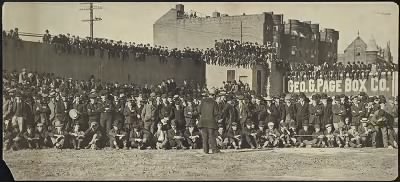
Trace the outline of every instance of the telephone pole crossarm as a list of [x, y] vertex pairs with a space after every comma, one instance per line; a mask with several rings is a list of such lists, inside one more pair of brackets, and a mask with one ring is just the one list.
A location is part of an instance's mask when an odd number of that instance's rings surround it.
[[92, 41], [93, 39], [93, 22], [96, 21], [101, 21], [102, 19], [103, 18], [95, 17], [94, 19], [93, 12], [94, 14], [93, 10], [96, 9], [102, 9], [102, 7], [98, 6], [93, 6], [93, 3], [91, 2], [89, 3], [79, 3], [82, 4], [89, 4], [89, 8], [82, 8], [79, 10], [85, 10], [83, 11], [89, 10], [90, 18], [91, 19], [80, 20], [83, 22], [90, 22], [90, 35]]

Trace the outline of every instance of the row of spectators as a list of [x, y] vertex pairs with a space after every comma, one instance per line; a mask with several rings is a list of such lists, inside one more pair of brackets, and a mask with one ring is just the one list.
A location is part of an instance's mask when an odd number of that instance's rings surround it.
[[399, 69], [398, 64], [395, 64], [387, 62], [381, 62], [369, 64], [365, 64], [361, 61], [344, 64], [341, 62], [331, 64], [326, 62], [321, 65], [307, 64], [296, 63], [287, 65], [287, 75], [289, 79], [301, 80], [308, 79], [338, 79], [343, 79], [347, 78], [356, 79], [366, 79], [371, 76], [380, 78], [384, 76], [387, 77], [391, 75]]
[[[159, 56], [161, 64], [168, 61], [167, 57], [173, 57], [181, 60], [184, 58], [190, 58], [197, 61], [203, 61], [209, 64], [225, 66], [229, 65], [248, 68], [257, 64], [268, 65], [267, 60], [272, 61], [277, 63], [278, 67], [287, 71], [289, 79], [308, 79], [312, 78], [337, 79], [349, 78], [356, 79], [364, 79], [371, 75], [381, 77], [383, 73], [389, 73], [398, 70], [398, 65], [390, 63], [384, 62], [373, 64], [365, 64], [361, 62], [356, 62], [345, 64], [340, 62], [331, 64], [326, 62], [320, 65], [297, 63], [291, 64], [277, 58], [276, 49], [269, 41], [264, 46], [257, 43], [247, 42], [243, 43], [237, 40], [226, 39], [215, 40], [214, 48], [201, 49], [187, 47], [179, 51], [177, 48], [171, 49], [165, 46], [152, 46], [149, 44], [137, 44], [134, 42], [126, 42], [111, 40], [103, 38], [94, 38], [92, 41], [90, 37], [83, 38], [68, 34], [51, 35], [47, 29], [43, 37], [43, 43], [54, 44], [58, 53], [67, 53], [82, 54], [90, 56], [95, 56], [95, 50], [99, 50], [100, 57], [127, 59], [133, 55], [137, 61], [143, 61], [146, 56]], [[3, 30], [3, 36], [19, 39], [18, 28], [11, 30], [8, 34]]]
[[201, 49], [186, 47], [180, 50], [176, 48], [170, 49], [166, 46], [152, 46], [149, 44], [138, 44], [134, 42], [127, 42], [111, 40], [104, 38], [94, 38], [93, 40], [89, 37], [84, 38], [68, 34], [51, 35], [47, 29], [43, 37], [43, 43], [54, 44], [57, 52], [60, 53], [70, 53], [92, 56], [96, 55], [94, 50], [98, 50], [101, 57], [127, 59], [131, 54], [139, 61], [144, 60], [145, 56], [160, 56], [160, 62], [166, 62], [168, 57], [173, 57], [178, 59], [189, 58], [198, 61], [203, 61], [208, 64], [221, 65], [228, 65], [248, 67], [258, 64], [266, 64], [268, 60], [276, 60], [275, 48], [269, 43], [266, 45], [260, 45], [257, 43], [252, 43], [248, 42], [242, 43], [239, 41], [228, 39], [217, 41], [216, 39], [214, 48]]

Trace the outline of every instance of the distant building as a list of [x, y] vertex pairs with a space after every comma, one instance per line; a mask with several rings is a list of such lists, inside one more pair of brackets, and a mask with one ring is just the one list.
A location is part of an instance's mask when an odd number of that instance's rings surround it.
[[390, 47], [390, 42], [387, 43], [386, 48], [382, 48], [377, 45], [375, 40], [374, 38], [370, 38], [370, 40], [366, 44], [358, 34], [357, 36], [353, 42], [348, 45], [343, 54], [340, 54], [338, 60], [340, 62], [346, 63], [351, 62], [363, 62], [367, 64], [379, 62], [384, 61], [389, 62], [393, 62], [393, 58], [391, 54]]
[[[266, 12], [250, 15], [246, 14], [230, 16], [219, 12], [214, 12], [211, 16], [192, 18], [185, 16], [184, 5], [178, 3], [177, 7], [170, 10], [156, 21], [153, 26], [153, 39], [155, 45], [167, 46], [169, 48], [178, 48], [182, 49], [186, 47], [204, 49], [214, 47], [215, 40], [228, 39], [239, 40], [243, 42], [251, 42], [265, 45], [270, 43], [277, 47], [276, 51], [279, 58], [290, 62], [313, 63], [319, 64], [325, 61], [335, 62], [337, 59], [337, 44], [339, 37], [339, 33], [333, 29], [329, 29], [319, 30], [319, 24], [313, 24], [309, 21], [301, 22], [298, 20], [289, 20], [287, 23], [283, 21], [283, 15], [270, 12]], [[266, 69], [258, 66], [254, 68], [232, 69], [228, 67], [222, 68], [221, 66], [208, 65], [204, 66], [206, 78], [206, 82], [209, 87], [214, 86], [220, 86], [222, 81], [226, 81], [235, 75], [235, 78], [242, 78], [243, 81], [249, 83], [250, 87], [258, 94], [265, 94], [268, 88], [266, 84], [275, 85], [279, 88], [283, 81], [276, 81], [278, 78], [267, 81], [268, 74]], [[226, 73], [220, 73], [224, 69]], [[212, 70], [219, 70], [217, 73]], [[271, 64], [271, 69], [275, 66]], [[282, 92], [277, 89], [276, 92]]]

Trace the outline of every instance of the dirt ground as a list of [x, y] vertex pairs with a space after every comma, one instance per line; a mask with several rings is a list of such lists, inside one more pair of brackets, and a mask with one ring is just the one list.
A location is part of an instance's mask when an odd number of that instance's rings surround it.
[[217, 154], [203, 154], [201, 150], [166, 150], [146, 150], [142, 151], [136, 150], [100, 150], [96, 151], [90, 150], [57, 150], [53, 149], [35, 150], [5, 151], [3, 156], [13, 175], [16, 180], [54, 180], [59, 179], [74, 180], [78, 179], [87, 180], [159, 180], [163, 179], [168, 180], [235, 179], [248, 180], [252, 179], [257, 180], [394, 180], [398, 175], [398, 149], [366, 148], [357, 149], [335, 148], [318, 149], [314, 148], [283, 148], [285, 149], [241, 150], [225, 150]]

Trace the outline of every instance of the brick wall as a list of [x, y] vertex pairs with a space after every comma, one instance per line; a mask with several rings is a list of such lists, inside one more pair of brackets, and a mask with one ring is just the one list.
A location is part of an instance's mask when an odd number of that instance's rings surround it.
[[154, 45], [160, 45], [167, 46], [170, 48], [182, 48], [187, 47], [203, 49], [214, 47], [214, 41], [221, 39], [229, 39], [240, 40], [241, 35], [240, 32], [240, 24], [242, 21], [242, 32], [243, 42], [249, 41], [250, 42], [255, 42], [262, 44], [264, 40], [264, 26], [265, 14], [239, 16], [232, 16], [211, 18], [206, 18], [176, 19], [176, 9], [172, 9], [166, 13], [166, 14], [156, 21], [153, 27]]

